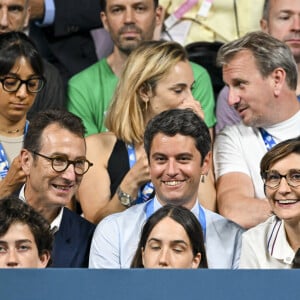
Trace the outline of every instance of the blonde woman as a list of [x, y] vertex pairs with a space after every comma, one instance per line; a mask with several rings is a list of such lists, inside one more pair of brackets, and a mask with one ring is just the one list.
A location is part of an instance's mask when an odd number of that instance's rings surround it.
[[[192, 68], [185, 51], [182, 46], [174, 42], [151, 41], [143, 43], [131, 53], [125, 65], [106, 118], [106, 126], [110, 132], [93, 135], [87, 138], [87, 156], [94, 164], [94, 168], [83, 179], [78, 193], [78, 197], [85, 217], [92, 222], [96, 223], [104, 217], [112, 213], [122, 211], [133, 204], [147, 201], [151, 196], [153, 189], [151, 185], [147, 159], [143, 146], [143, 137], [146, 124], [152, 117], [165, 110], [173, 108], [191, 108], [204, 118], [200, 103], [193, 98], [192, 89], [195, 83]], [[204, 206], [208, 206], [215, 193], [213, 183], [207, 180], [206, 185], [210, 185], [213, 196], [200, 196], [201, 202]]]

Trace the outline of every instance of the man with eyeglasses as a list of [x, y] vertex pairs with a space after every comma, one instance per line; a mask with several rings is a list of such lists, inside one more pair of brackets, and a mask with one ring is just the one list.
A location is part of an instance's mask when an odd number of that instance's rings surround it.
[[55, 110], [49, 110], [47, 111], [38, 113], [31, 121], [27, 134], [24, 141], [24, 147], [21, 152], [21, 160], [22, 168], [26, 176], [26, 182], [20, 192], [19, 197], [30, 205], [48, 220], [54, 233], [54, 245], [52, 255], [52, 267], [87, 267], [91, 239], [95, 226], [83, 218], [65, 207], [71, 200], [78, 188], [83, 176], [93, 164], [86, 159], [86, 148], [84, 136], [84, 127], [80, 119], [67, 111]]
[[264, 185], [264, 190], [272, 212], [272, 216], [262, 223], [244, 233], [242, 237], [242, 248], [239, 268], [246, 268], [299, 268], [300, 238], [300, 136], [297, 138], [291, 139], [281, 142], [275, 146], [263, 156], [260, 165], [260, 170]]

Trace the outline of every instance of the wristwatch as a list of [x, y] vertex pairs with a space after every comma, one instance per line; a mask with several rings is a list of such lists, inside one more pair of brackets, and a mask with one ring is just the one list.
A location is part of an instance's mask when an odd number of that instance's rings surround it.
[[134, 200], [130, 195], [126, 193], [121, 190], [120, 185], [117, 190], [117, 194], [119, 199], [120, 200], [121, 204], [128, 208], [128, 207], [132, 206], [131, 205]]

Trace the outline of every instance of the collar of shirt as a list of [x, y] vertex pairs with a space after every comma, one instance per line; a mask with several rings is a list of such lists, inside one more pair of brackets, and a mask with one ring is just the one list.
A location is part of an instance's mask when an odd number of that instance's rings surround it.
[[268, 238], [267, 242], [269, 254], [273, 257], [279, 260], [282, 260], [284, 263], [291, 264], [295, 255], [294, 251], [293, 250], [290, 246], [287, 240], [286, 233], [284, 227], [284, 221], [279, 219], [275, 216], [273, 216], [274, 220], [273, 226], [270, 227], [268, 234]]
[[[197, 218], [198, 220], [199, 215], [199, 211], [198, 198], [194, 205], [192, 209], [191, 210], [193, 213]], [[158, 200], [156, 196], [154, 198], [154, 212], [158, 210], [158, 209], [162, 207], [161, 203]]]
[[[62, 206], [58, 214], [55, 219], [51, 222], [50, 227], [53, 234], [57, 232], [59, 230], [61, 223], [63, 215], [63, 208]], [[26, 203], [27, 202], [25, 196], [25, 184], [24, 184], [21, 189], [19, 194], [19, 198]]]

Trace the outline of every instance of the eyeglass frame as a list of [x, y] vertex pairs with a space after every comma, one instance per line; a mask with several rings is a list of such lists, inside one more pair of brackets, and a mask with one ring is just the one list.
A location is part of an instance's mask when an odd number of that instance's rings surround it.
[[[30, 78], [26, 80], [23, 80], [17, 77], [11, 76], [6, 76], [2, 78], [0, 78], [0, 81], [2, 85], [3, 90], [7, 92], [17, 92], [20, 88], [22, 84], [25, 84], [27, 92], [32, 93], [37, 93], [41, 91], [44, 87], [46, 82], [46, 79], [43, 77], [36, 77]], [[19, 81], [19, 84], [15, 90], [7, 90], [7, 89], [4, 84], [4, 81], [7, 79], [14, 79]], [[30, 91], [28, 87], [28, 82], [32, 80], [39, 80], [41, 83], [40, 88], [36, 91]]]
[[[277, 189], [280, 185], [283, 177], [284, 179], [285, 177], [286, 182], [290, 187], [295, 188], [299, 187], [300, 185], [300, 180], [298, 185], [293, 185], [290, 183], [290, 179], [291, 171], [295, 171], [300, 173], [300, 169], [291, 169], [289, 170], [288, 170], [287, 174], [283, 175], [278, 172], [279, 171], [271, 170], [267, 170], [262, 173], [262, 178], [265, 186], [272, 189]], [[269, 172], [276, 172], [276, 175], [279, 175], [280, 179], [277, 185], [273, 186], [266, 184], [266, 177]]]
[[[76, 172], [76, 167], [75, 165], [78, 160], [70, 160], [66, 157], [62, 155], [61, 156], [59, 155], [53, 157], [49, 157], [40, 153], [33, 151], [32, 153], [36, 155], [44, 158], [51, 161], [51, 165], [52, 169], [56, 172], [61, 173], [67, 170], [70, 165], [72, 164], [74, 168], [74, 171], [76, 175], [81, 176], [88, 172], [88, 171], [93, 165], [93, 163], [86, 159], [87, 158], [81, 159], [88, 163], [88, 168], [81, 174]], [[59, 170], [59, 171], [54, 168], [54, 160], [59, 158], [62, 158], [66, 160], [67, 164], [65, 168], [63, 170]]]

